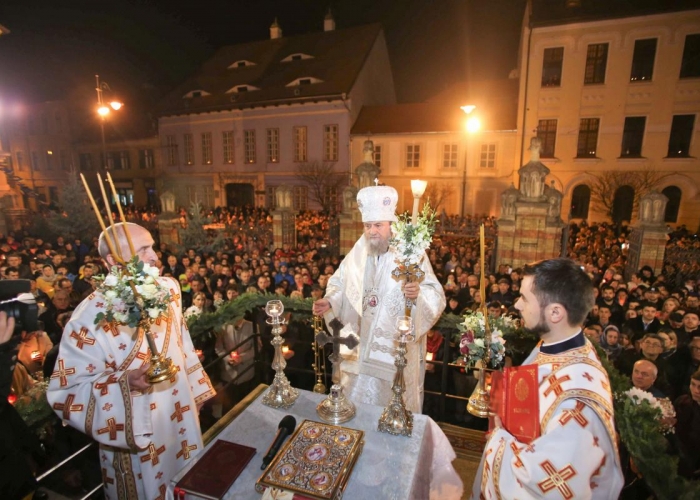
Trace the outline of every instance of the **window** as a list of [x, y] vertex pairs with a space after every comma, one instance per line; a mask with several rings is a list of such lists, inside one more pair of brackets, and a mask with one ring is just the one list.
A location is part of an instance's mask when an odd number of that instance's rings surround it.
[[276, 208], [276, 198], [275, 194], [276, 186], [271, 186], [267, 185], [265, 189], [266, 193], [266, 208], [270, 209], [272, 210]]
[[80, 153], [79, 158], [80, 170], [82, 171], [93, 170], [93, 157], [91, 153]]
[[240, 93], [249, 91], [248, 90], [248, 86], [246, 85], [242, 85], [244, 86], [237, 86], [236, 88], [236, 92]]
[[150, 169], [154, 168], [154, 158], [152, 149], [140, 149], [139, 152], [139, 169]]
[[65, 150], [61, 150], [59, 155], [60, 165], [61, 169], [65, 170], [69, 170], [70, 163], [69, 158], [68, 151]]
[[420, 168], [420, 144], [408, 144], [406, 147], [406, 168]]
[[107, 152], [107, 168], [112, 168], [118, 170], [126, 170], [130, 169], [130, 158], [129, 151], [117, 151], [113, 152]]
[[458, 144], [443, 144], [443, 168], [456, 168], [457, 164]]
[[641, 157], [642, 153], [642, 145], [645, 126], [646, 117], [626, 117], [624, 125], [622, 144], [621, 153], [620, 157]]
[[223, 155], [224, 163], [229, 164], [234, 164], [234, 131], [223, 131]]
[[495, 168], [496, 144], [482, 144], [480, 150], [480, 168]]
[[274, 128], [272, 129], [267, 129], [266, 133], [267, 135], [267, 163], [279, 163], [279, 129]]
[[201, 135], [202, 159], [203, 164], [212, 164], [212, 136], [211, 132], [203, 132]]
[[306, 210], [308, 207], [308, 188], [305, 186], [294, 186], [293, 191], [293, 206], [294, 210]]
[[173, 166], [177, 165], [177, 141], [175, 135], [166, 135], [166, 144], [167, 166]]
[[42, 113], [41, 116], [42, 130], [43, 134], [48, 135], [49, 133], [49, 125], [48, 118], [46, 114], [47, 113]]
[[381, 168], [382, 158], [382, 146], [380, 145], [375, 144], [374, 147], [373, 159], [374, 163], [377, 167]]
[[588, 45], [586, 64], [585, 71], [584, 84], [601, 84], [605, 82], [605, 77], [608, 49], [608, 43], [602, 43], [600, 44], [592, 44]]
[[700, 34], [688, 34], [685, 39], [685, 43], [680, 72], [680, 78], [689, 78], [700, 77]]
[[547, 119], [545, 120], [539, 120], [537, 130], [537, 136], [541, 141], [541, 147], [540, 156], [546, 158], [554, 158], [555, 149], [557, 126], [557, 119]]
[[554, 48], [548, 48], [544, 50], [542, 74], [541, 87], [559, 87], [561, 84], [561, 80], [564, 49], [564, 47], [556, 47]]
[[580, 122], [578, 138], [577, 155], [578, 158], [592, 158], [596, 157], [598, 135], [599, 129], [599, 118], [581, 118]]
[[62, 118], [60, 112], [56, 111], [54, 116], [56, 129], [57, 132], [63, 132]]
[[681, 189], [674, 185], [668, 186], [661, 191], [668, 199], [665, 212], [664, 222], [669, 222], [673, 223], [677, 222], [678, 214], [679, 212], [682, 194]]
[[256, 145], [255, 130], [244, 130], [244, 147], [245, 163], [250, 163], [248, 164], [256, 163]]
[[571, 218], [577, 218], [586, 219], [588, 216], [590, 201], [590, 189], [587, 185], [582, 184], [575, 187], [572, 194], [570, 213]]
[[184, 159], [186, 165], [194, 165], [194, 151], [193, 136], [190, 132], [190, 134], [184, 134]]
[[307, 162], [307, 127], [303, 126], [298, 126], [293, 128], [294, 140], [294, 162]]
[[324, 161], [338, 161], [339, 142], [338, 129], [338, 125], [324, 125]]
[[668, 147], [668, 157], [690, 157], [690, 144], [694, 126], [695, 115], [674, 115], [673, 117]]
[[49, 199], [50, 203], [55, 204], [59, 204], [58, 188], [54, 186], [50, 186], [49, 188], [48, 186]]
[[16, 157], [17, 167], [20, 171], [25, 169], [26, 165], [24, 156], [24, 152], [19, 151], [17, 152], [16, 153]]
[[631, 72], [630, 81], [634, 82], [639, 81], [651, 81], [652, 77], [655, 59], [655, 55], [657, 46], [657, 38], [649, 39], [636, 40], [634, 50]]
[[38, 152], [32, 150], [31, 155], [31, 165], [34, 170], [40, 170], [39, 159], [39, 157]]
[[52, 170], [54, 166], [53, 155], [53, 151], [49, 150], [48, 152], [47, 150], [45, 156], [46, 160], [46, 166], [48, 170]]

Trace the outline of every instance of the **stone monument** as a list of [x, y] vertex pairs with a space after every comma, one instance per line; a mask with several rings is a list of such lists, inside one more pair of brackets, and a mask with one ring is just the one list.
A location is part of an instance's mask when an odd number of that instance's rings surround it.
[[626, 279], [646, 265], [650, 266], [656, 275], [662, 272], [668, 231], [664, 219], [668, 198], [663, 194], [656, 191], [652, 191], [640, 197], [639, 206], [638, 223], [630, 229], [629, 246], [625, 271]]
[[168, 245], [180, 245], [180, 238], [179, 229], [181, 228], [180, 221], [176, 212], [175, 201], [175, 195], [170, 191], [165, 191], [160, 197], [162, 211], [158, 218], [159, 241]]
[[498, 229], [497, 263], [507, 263], [514, 268], [520, 267], [526, 263], [559, 256], [561, 248], [562, 231], [565, 225], [561, 218], [562, 192], [556, 189], [553, 182], [550, 187], [545, 184], [545, 178], [550, 172], [549, 168], [540, 161], [541, 140], [535, 137], [531, 139], [530, 151], [531, 155], [530, 161], [519, 169], [520, 188], [516, 189], [513, 184], [501, 194], [501, 213], [498, 222]]
[[287, 243], [294, 247], [296, 246], [296, 240], [295, 219], [296, 213], [293, 208], [293, 188], [288, 185], [280, 185], [275, 191], [276, 208], [272, 211], [273, 223], [273, 248], [282, 248], [283, 244]]

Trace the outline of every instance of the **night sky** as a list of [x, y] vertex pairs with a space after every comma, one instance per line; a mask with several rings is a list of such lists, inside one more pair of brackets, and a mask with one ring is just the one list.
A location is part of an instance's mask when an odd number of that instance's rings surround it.
[[0, 5], [0, 23], [12, 32], [0, 38], [0, 101], [13, 99], [25, 101], [63, 99], [94, 103], [94, 76], [97, 72], [127, 102], [148, 106], [185, 78], [218, 48], [224, 45], [269, 38], [269, 24], [277, 17], [285, 36], [322, 30], [324, 14], [331, 6], [338, 29], [373, 22], [382, 22], [387, 39], [399, 102], [418, 102], [428, 98], [467, 76], [467, 52], [471, 44], [470, 74], [479, 79], [505, 78], [515, 64], [525, 0], [492, 0], [484, 2], [457, 0], [244, 0], [182, 2], [159, 0], [1, 0]]

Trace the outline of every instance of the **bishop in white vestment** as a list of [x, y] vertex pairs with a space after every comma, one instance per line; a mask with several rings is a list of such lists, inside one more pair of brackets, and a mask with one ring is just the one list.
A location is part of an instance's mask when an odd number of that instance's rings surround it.
[[396, 220], [395, 210], [398, 199], [397, 190], [388, 186], [371, 186], [359, 190], [357, 198], [366, 233], [357, 241], [328, 282], [325, 298], [314, 302], [314, 314], [322, 314], [331, 309], [344, 325], [342, 334], [354, 333], [360, 337], [360, 345], [353, 352], [342, 347], [341, 382], [345, 395], [353, 401], [381, 406], [387, 405], [392, 395], [391, 388], [396, 368], [394, 363], [396, 319], [405, 314], [406, 298], [416, 301], [411, 309], [414, 325], [415, 342], [407, 344], [407, 364], [404, 370], [406, 390], [404, 397], [407, 408], [414, 413], [421, 413], [425, 371], [426, 333], [438, 319], [445, 307], [444, 291], [433, 271], [426, 254], [421, 261], [420, 268], [424, 274], [423, 281], [407, 283], [393, 279], [391, 272], [402, 262], [399, 255], [387, 245], [391, 234], [390, 223]]

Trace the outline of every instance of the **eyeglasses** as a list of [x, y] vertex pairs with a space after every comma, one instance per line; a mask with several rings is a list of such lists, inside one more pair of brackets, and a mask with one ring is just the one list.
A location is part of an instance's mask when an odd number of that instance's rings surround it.
[[700, 347], [692, 346], [689, 348], [693, 351], [700, 351]]
[[651, 348], [661, 348], [663, 347], [659, 344], [654, 342], [645, 341], [643, 344]]

